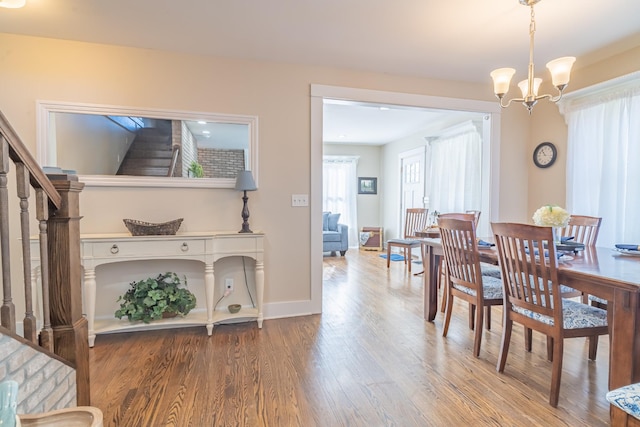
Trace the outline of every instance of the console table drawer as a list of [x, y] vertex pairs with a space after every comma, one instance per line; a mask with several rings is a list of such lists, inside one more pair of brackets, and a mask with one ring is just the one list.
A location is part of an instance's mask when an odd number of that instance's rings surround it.
[[136, 257], [148, 256], [151, 258], [155, 257], [188, 255], [200, 255], [205, 253], [205, 240], [186, 240], [144, 241], [122, 241], [100, 242], [84, 246], [83, 257], [90, 256], [99, 258]]

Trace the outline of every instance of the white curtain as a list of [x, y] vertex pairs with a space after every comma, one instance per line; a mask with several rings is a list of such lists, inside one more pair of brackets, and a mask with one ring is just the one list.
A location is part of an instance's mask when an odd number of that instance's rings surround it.
[[567, 207], [570, 213], [603, 217], [597, 245], [611, 247], [617, 243], [640, 244], [640, 189], [640, 80], [636, 80], [635, 85], [579, 98], [562, 105], [568, 127], [567, 184]]
[[441, 213], [454, 212], [463, 212], [467, 210], [481, 210], [481, 169], [482, 149], [481, 136], [473, 125], [469, 124], [457, 128], [430, 142], [430, 163], [427, 184], [430, 212], [437, 211]]
[[340, 213], [339, 223], [346, 224], [349, 228], [349, 246], [352, 247], [358, 246], [357, 229], [357, 157], [324, 156], [323, 163], [323, 211], [330, 211], [333, 213]]

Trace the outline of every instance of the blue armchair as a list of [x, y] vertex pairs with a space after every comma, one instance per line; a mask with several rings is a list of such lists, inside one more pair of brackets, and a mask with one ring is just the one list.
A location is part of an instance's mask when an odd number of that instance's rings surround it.
[[333, 214], [330, 212], [323, 212], [323, 252], [331, 252], [333, 256], [338, 250], [343, 257], [348, 249], [348, 226], [344, 224], [339, 224], [338, 221], [341, 214]]

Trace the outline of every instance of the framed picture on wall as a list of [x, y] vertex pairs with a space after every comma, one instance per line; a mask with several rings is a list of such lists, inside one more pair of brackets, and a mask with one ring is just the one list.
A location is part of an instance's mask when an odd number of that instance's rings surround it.
[[358, 194], [377, 194], [377, 178], [373, 177], [358, 177]]

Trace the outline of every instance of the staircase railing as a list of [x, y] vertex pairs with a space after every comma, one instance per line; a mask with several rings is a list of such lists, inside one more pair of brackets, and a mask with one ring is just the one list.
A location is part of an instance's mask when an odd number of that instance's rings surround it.
[[172, 146], [172, 154], [170, 167], [167, 176], [169, 177], [173, 177], [175, 173], [176, 167], [180, 153], [180, 147], [177, 143]]
[[[0, 308], [0, 324], [15, 334], [17, 322], [12, 292], [14, 288], [11, 275], [12, 255], [21, 251], [23, 277], [25, 314], [22, 322], [24, 338], [53, 352], [72, 364], [76, 371], [78, 405], [90, 405], [88, 331], [87, 322], [82, 315], [79, 216], [79, 195], [84, 185], [71, 175], [46, 175], [4, 116], [0, 111], [0, 252], [2, 275], [2, 304]], [[33, 308], [40, 300], [36, 295], [36, 282], [31, 264], [30, 202], [35, 198], [35, 216], [38, 222], [39, 250], [41, 286], [41, 307]], [[19, 206], [19, 239], [13, 237], [16, 226], [11, 225], [11, 206]], [[10, 203], [8, 186], [9, 178], [15, 176], [18, 201]], [[41, 331], [37, 331], [36, 311], [41, 311], [43, 315]], [[20, 241], [21, 248], [12, 250], [11, 243]], [[15, 166], [14, 174], [9, 173], [11, 161]], [[36, 192], [31, 198], [31, 189]]]

